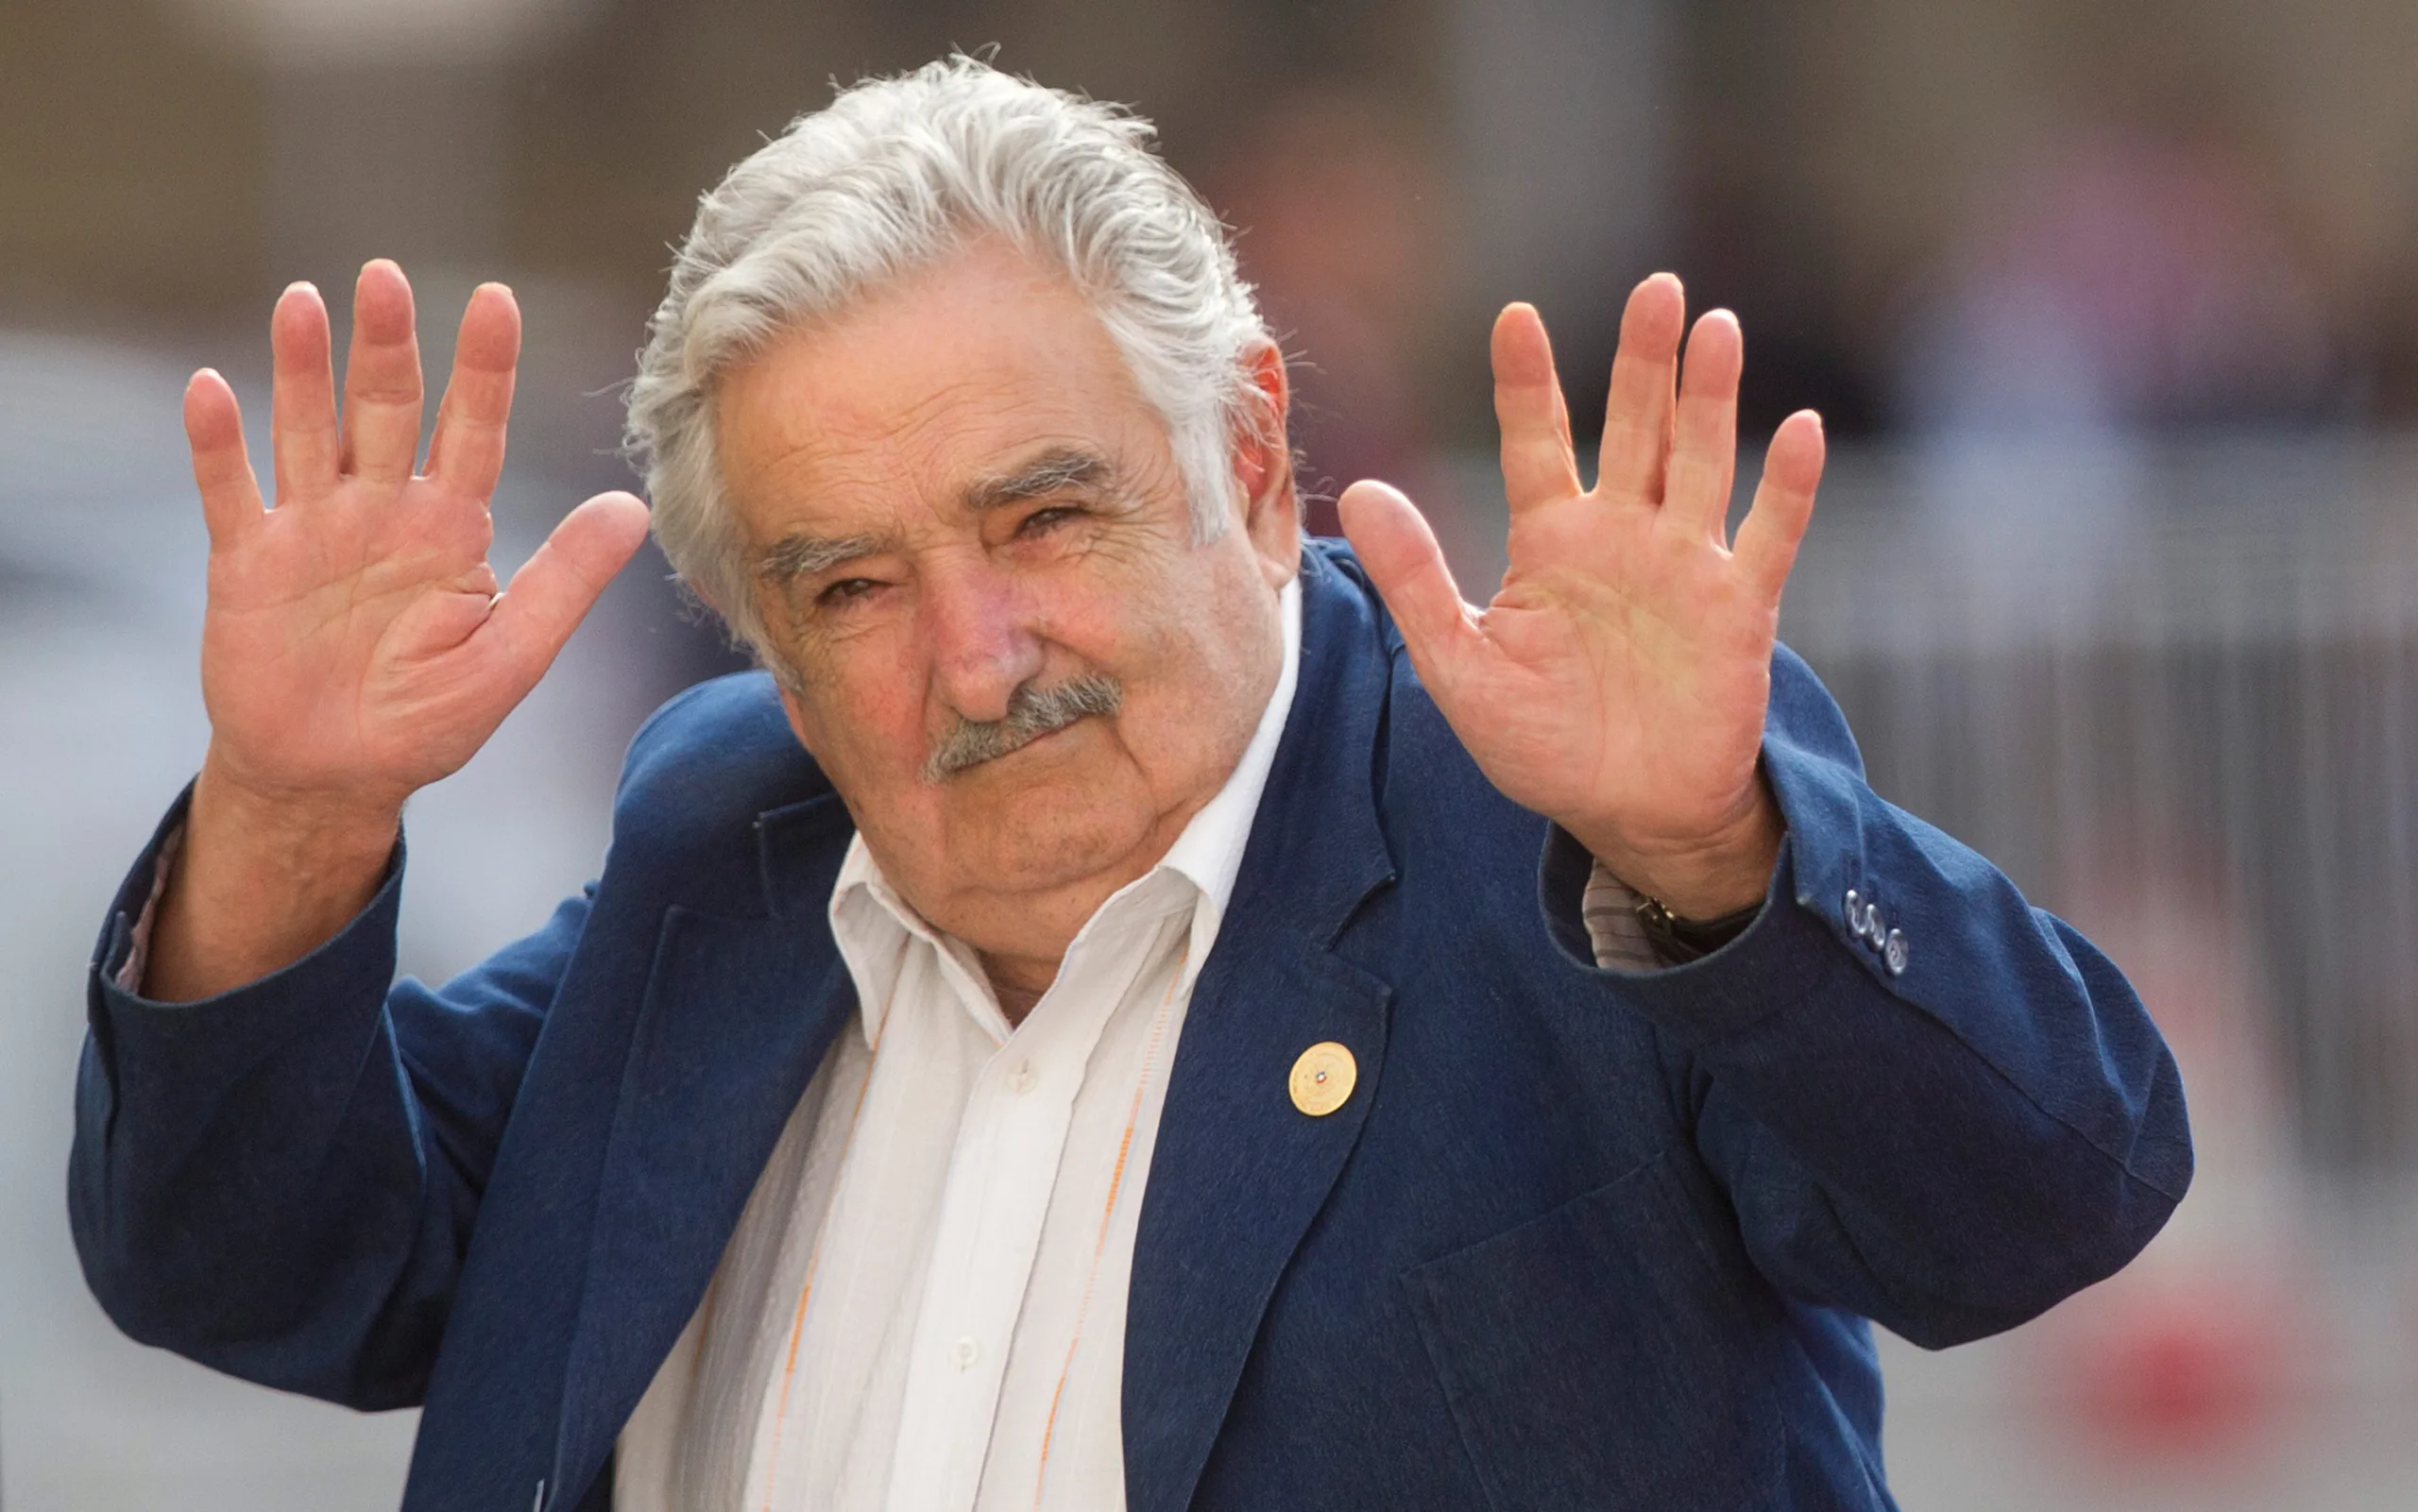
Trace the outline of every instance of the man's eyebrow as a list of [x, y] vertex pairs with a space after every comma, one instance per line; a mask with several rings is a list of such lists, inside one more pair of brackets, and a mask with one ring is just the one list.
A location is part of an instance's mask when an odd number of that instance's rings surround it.
[[[1114, 469], [1104, 455], [1079, 446], [1051, 447], [1010, 472], [978, 479], [963, 490], [961, 501], [969, 511], [980, 513], [1074, 487], [1097, 486], [1112, 477]], [[781, 537], [756, 553], [756, 572], [775, 586], [825, 572], [851, 560], [894, 549], [892, 540], [869, 533], [837, 536], [792, 535]]]
[[888, 543], [879, 536], [863, 534], [841, 536], [792, 535], [781, 537], [757, 554], [757, 574], [775, 586], [824, 572], [845, 562], [887, 551]]
[[1072, 487], [1096, 486], [1108, 481], [1114, 470], [1106, 458], [1095, 451], [1076, 446], [1052, 447], [1008, 473], [977, 480], [962, 491], [962, 501], [970, 512], [982, 513]]

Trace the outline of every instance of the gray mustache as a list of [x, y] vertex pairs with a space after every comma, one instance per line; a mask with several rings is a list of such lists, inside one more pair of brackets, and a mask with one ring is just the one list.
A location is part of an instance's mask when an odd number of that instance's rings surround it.
[[1086, 673], [1047, 689], [1022, 685], [1011, 695], [1006, 717], [995, 722], [960, 721], [932, 752], [924, 768], [925, 780], [935, 784], [969, 768], [997, 758], [1088, 716], [1115, 714], [1121, 706], [1122, 688], [1119, 680], [1102, 673]]

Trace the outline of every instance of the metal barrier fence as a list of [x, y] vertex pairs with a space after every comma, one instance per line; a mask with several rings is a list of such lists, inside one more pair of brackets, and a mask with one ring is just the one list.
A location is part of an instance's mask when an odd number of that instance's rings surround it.
[[1837, 457], [1784, 608], [1782, 636], [1813, 662], [1849, 713], [1877, 790], [1980, 847], [2039, 901], [2091, 931], [2137, 926], [2146, 899], [2187, 926], [2164, 936], [2179, 965], [2147, 997], [2162, 1020], [2203, 1015], [2208, 996], [2240, 994], [2245, 1083], [2270, 1082], [2301, 1164], [2330, 1177], [2397, 1183], [2418, 1169], [2418, 440], [2237, 437], [2141, 446], [1967, 443]]

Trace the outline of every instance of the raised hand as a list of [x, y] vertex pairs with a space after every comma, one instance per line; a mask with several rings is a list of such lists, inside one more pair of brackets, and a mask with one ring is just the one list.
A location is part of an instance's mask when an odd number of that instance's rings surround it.
[[197, 996], [282, 964], [326, 937], [374, 888], [405, 798], [462, 766], [535, 684], [647, 530], [646, 508], [629, 494], [604, 494], [572, 510], [502, 594], [485, 557], [492, 533], [487, 502], [501, 471], [519, 338], [519, 312], [507, 289], [485, 284], [469, 300], [425, 468], [416, 471], [423, 393], [410, 290], [399, 267], [382, 260], [361, 272], [340, 420], [331, 367], [328, 311], [308, 284], [289, 287], [272, 315], [275, 508], [264, 508], [233, 394], [215, 371], [196, 373], [185, 395], [184, 416], [211, 541], [201, 681], [213, 733], [187, 821], [185, 847], [161, 912], [150, 980], [161, 995]]
[[1566, 411], [1544, 329], [1534, 309], [1515, 303], [1497, 319], [1491, 345], [1509, 521], [1507, 575], [1485, 609], [1464, 603], [1427, 524], [1405, 497], [1382, 484], [1357, 483], [1338, 501], [1345, 529], [1392, 613], [1422, 679], [1472, 756], [1505, 794], [1560, 824], [1620, 877], [1686, 917], [1712, 917], [1761, 898], [1778, 852], [1780, 819], [1757, 772], [1780, 594], [1811, 514], [1825, 455], [1820, 420], [1809, 411], [1791, 416], [1773, 436], [1758, 495], [1732, 545], [1725, 525], [1734, 472], [1736, 397], [1744, 347], [1735, 317], [1716, 310], [1697, 321], [1680, 365], [1685, 300], [1677, 279], [1661, 273], [1638, 285], [1625, 309], [1595, 488], [1581, 488]]
[[212, 544], [201, 671], [216, 774], [267, 799], [386, 809], [464, 764], [541, 675], [599, 593], [637, 547], [647, 526], [643, 506], [626, 494], [605, 494], [572, 511], [501, 597], [486, 554], [492, 534], [487, 502], [502, 468], [519, 337], [519, 311], [502, 285], [481, 286], [468, 305], [424, 473], [416, 471], [423, 397], [410, 288], [393, 263], [374, 262], [360, 274], [341, 427], [332, 387], [328, 314], [313, 288], [288, 288], [273, 314], [276, 508], [265, 510], [247, 456], [235, 398], [216, 372], [197, 373], [187, 392], [184, 414]]

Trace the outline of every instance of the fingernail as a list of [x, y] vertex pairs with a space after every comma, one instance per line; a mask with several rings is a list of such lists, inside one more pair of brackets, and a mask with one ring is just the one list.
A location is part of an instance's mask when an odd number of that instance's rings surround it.
[[316, 293], [315, 285], [309, 280], [298, 280], [286, 286], [281, 297], [293, 295], [298, 292]]

